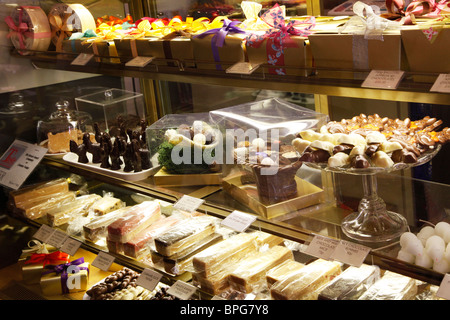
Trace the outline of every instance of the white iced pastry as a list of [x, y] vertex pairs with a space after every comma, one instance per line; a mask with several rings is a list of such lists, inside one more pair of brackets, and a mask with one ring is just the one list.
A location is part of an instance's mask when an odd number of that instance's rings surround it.
[[386, 168], [392, 167], [394, 164], [393, 160], [383, 151], [377, 151], [372, 157], [371, 159], [375, 167], [379, 167]]
[[321, 149], [327, 151], [328, 151], [331, 155], [334, 147], [334, 144], [330, 142], [326, 141], [325, 141], [316, 140], [312, 142], [310, 146], [317, 149]]
[[393, 142], [387, 141], [382, 143], [379, 150], [382, 151], [386, 152], [384, 153], [389, 153], [394, 152], [394, 151], [403, 149], [403, 148], [400, 143], [396, 142]]
[[292, 142], [292, 144], [296, 151], [300, 153], [301, 154], [310, 146], [311, 142], [307, 140], [299, 138], [295, 138]]
[[306, 129], [308, 130], [301, 131], [300, 134], [301, 138], [309, 141], [312, 142], [321, 138], [322, 134], [315, 131], [311, 129]]
[[329, 158], [328, 161], [328, 166], [331, 167], [341, 167], [346, 165], [349, 164], [350, 160], [350, 156], [343, 152], [339, 152]]
[[386, 141], [386, 139], [385, 135], [378, 131], [370, 131], [366, 136], [366, 140], [367, 144], [378, 143], [382, 143]]

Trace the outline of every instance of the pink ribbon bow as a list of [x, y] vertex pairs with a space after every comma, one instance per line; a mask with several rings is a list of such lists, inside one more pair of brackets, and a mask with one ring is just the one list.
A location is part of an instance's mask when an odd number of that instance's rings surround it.
[[[281, 7], [276, 3], [272, 8], [264, 13], [260, 18], [271, 27], [271, 28], [261, 35], [253, 33], [247, 37], [246, 42], [248, 46], [258, 48], [267, 38], [266, 48], [268, 64], [279, 66], [284, 66], [284, 48], [291, 47], [298, 47], [297, 43], [291, 38], [291, 35], [300, 36], [307, 36], [311, 34], [311, 30], [315, 25], [315, 18], [311, 17], [305, 21], [291, 20], [286, 23]], [[275, 74], [285, 74], [285, 69], [281, 68], [270, 68], [268, 73]], [[300, 26], [306, 26], [303, 28], [297, 28]]]

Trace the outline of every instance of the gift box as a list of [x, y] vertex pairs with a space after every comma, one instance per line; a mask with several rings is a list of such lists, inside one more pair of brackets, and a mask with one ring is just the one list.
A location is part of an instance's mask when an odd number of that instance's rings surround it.
[[[448, 58], [450, 55], [450, 28], [446, 28], [442, 25], [429, 25], [427, 26], [412, 26], [401, 31], [401, 35], [402, 41], [408, 62], [409, 66], [411, 72], [422, 73], [450, 73], [450, 61]], [[415, 81], [435, 82], [435, 76], [423, 76], [413, 75]]]
[[[310, 30], [314, 27], [315, 21], [314, 17], [304, 20], [285, 20], [283, 8], [277, 4], [262, 15], [260, 19], [270, 28], [264, 31], [253, 31], [246, 37], [246, 50], [249, 63], [253, 65], [262, 64], [268, 64], [274, 66], [263, 70], [271, 74], [284, 75], [297, 75], [306, 76], [311, 74], [312, 62], [312, 56], [307, 36], [311, 33]], [[262, 67], [257, 71], [262, 72]]]
[[327, 31], [321, 33], [320, 29], [323, 25], [316, 30], [309, 37], [314, 63], [319, 77], [330, 78], [363, 79], [367, 76], [367, 72], [371, 70], [406, 70], [406, 63], [402, 46], [400, 32], [400, 24], [394, 21], [390, 21], [379, 16], [379, 9], [375, 6], [370, 6], [358, 1], [353, 6], [354, 15], [335, 32]]
[[22, 270], [23, 281], [28, 284], [34, 284], [39, 283], [42, 273], [44, 269], [47, 265], [51, 265], [65, 263], [69, 262], [69, 255], [60, 251], [56, 251], [51, 253], [34, 253], [23, 263]]
[[[239, 22], [226, 19], [221, 20], [216, 18], [211, 24], [210, 29], [199, 34], [193, 35], [191, 39], [193, 48], [193, 55], [198, 69], [214, 69], [220, 71], [225, 70], [236, 63], [245, 61], [244, 41], [246, 36], [246, 32], [238, 27]], [[215, 27], [220, 25], [220, 27]]]
[[45, 266], [40, 279], [40, 285], [43, 295], [48, 296], [73, 293], [87, 290], [89, 278], [89, 269], [90, 265], [88, 262], [84, 262], [84, 258], [80, 258], [71, 262], [57, 265], [49, 265]]

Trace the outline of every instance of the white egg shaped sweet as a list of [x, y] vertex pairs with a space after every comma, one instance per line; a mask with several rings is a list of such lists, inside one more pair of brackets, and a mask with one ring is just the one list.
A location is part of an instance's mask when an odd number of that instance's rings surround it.
[[410, 232], [404, 232], [401, 236], [399, 241], [402, 248], [407, 246], [406, 245], [411, 241], [416, 241], [414, 240], [418, 238], [417, 237], [414, 233]]
[[433, 266], [433, 270], [437, 271], [438, 272], [445, 273], [443, 274], [450, 272], [450, 263], [444, 258], [434, 262]]
[[430, 237], [427, 241], [426, 245], [425, 250], [428, 255], [433, 261], [434, 262], [441, 260], [443, 258], [445, 250], [445, 243], [443, 239], [436, 235]]
[[446, 249], [444, 253], [444, 257], [449, 261], [450, 261], [450, 242], [448, 245], [447, 243]]
[[400, 250], [397, 255], [397, 259], [410, 263], [414, 263], [415, 261], [415, 257], [414, 255], [410, 253], [405, 251], [406, 250]]
[[444, 239], [444, 240], [446, 243], [450, 242], [447, 240], [446, 242], [446, 237], [447, 235], [447, 238], [450, 233], [450, 224], [442, 221], [442, 222], [437, 223], [434, 229], [435, 229], [436, 236], [437, 235]]
[[415, 264], [424, 268], [432, 268], [433, 264], [433, 262], [431, 258], [425, 253], [424, 252], [423, 254], [416, 256], [414, 264]]
[[425, 247], [426, 241], [430, 236], [435, 235], [435, 232], [434, 227], [430, 226], [426, 226], [422, 228], [417, 235], [417, 236], [422, 242]]

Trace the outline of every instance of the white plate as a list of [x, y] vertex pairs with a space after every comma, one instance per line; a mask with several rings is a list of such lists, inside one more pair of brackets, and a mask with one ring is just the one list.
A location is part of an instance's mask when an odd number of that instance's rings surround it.
[[70, 152], [63, 156], [63, 160], [68, 162], [79, 167], [85, 168], [92, 171], [107, 175], [113, 177], [120, 178], [129, 181], [137, 181], [142, 180], [154, 175], [155, 173], [159, 171], [160, 167], [159, 165], [152, 162], [153, 167], [149, 169], [138, 172], [124, 172], [122, 168], [118, 170], [113, 170], [105, 168], [100, 167], [100, 164], [96, 164], [92, 163], [92, 155], [88, 153], [87, 156], [90, 163], [79, 163], [77, 154]]

